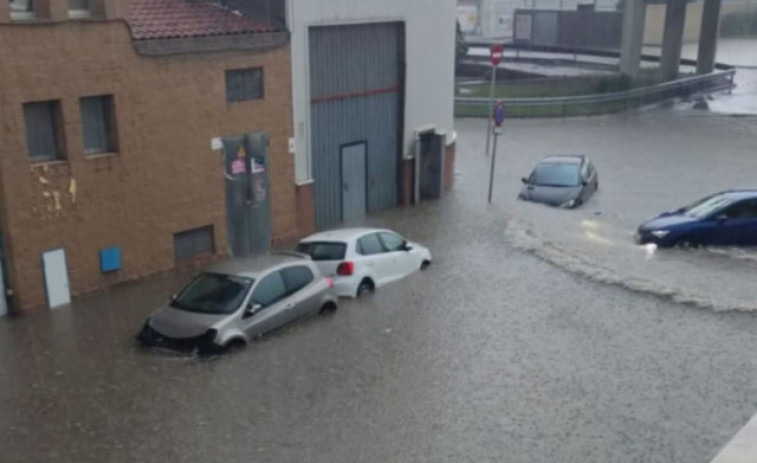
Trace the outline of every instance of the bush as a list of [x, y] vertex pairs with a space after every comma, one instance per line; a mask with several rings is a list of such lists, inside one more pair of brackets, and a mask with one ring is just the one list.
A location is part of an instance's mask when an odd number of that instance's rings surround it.
[[734, 13], [724, 16], [721, 23], [721, 35], [727, 37], [750, 36], [757, 35], [757, 10], [748, 12]]
[[608, 93], [624, 91], [632, 88], [632, 79], [628, 76], [622, 75], [618, 76], [605, 78], [598, 82], [595, 89], [596, 93]]

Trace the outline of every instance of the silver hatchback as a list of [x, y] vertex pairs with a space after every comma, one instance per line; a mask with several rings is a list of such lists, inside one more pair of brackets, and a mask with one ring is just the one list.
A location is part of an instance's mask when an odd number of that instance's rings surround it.
[[174, 350], [207, 354], [220, 353], [232, 347], [241, 346], [275, 329], [313, 315], [332, 313], [337, 310], [337, 297], [332, 278], [324, 278], [316, 266], [308, 257], [292, 254], [270, 255], [226, 262], [200, 274], [164, 307], [159, 310], [146, 321], [137, 338], [142, 346], [159, 346]]

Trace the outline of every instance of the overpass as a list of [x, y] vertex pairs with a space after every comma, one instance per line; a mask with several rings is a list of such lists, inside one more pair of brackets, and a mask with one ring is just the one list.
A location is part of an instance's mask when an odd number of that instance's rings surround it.
[[[620, 69], [622, 73], [634, 78], [639, 76], [641, 68], [641, 61], [647, 5], [646, 0], [626, 0], [624, 12], [621, 48], [621, 58]], [[664, 80], [673, 80], [677, 78], [683, 43], [685, 22], [688, 0], [667, 0], [660, 72]], [[703, 74], [711, 73], [715, 68], [715, 62], [722, 0], [704, 0], [704, 4], [697, 63], [697, 74]]]

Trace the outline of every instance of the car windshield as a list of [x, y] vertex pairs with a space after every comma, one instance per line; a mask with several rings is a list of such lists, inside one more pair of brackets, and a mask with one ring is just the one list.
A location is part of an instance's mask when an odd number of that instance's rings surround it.
[[691, 205], [684, 209], [684, 215], [692, 218], [701, 219], [707, 218], [732, 204], [734, 201], [731, 197], [717, 195], [700, 201]]
[[542, 163], [537, 166], [531, 176], [530, 183], [539, 186], [566, 187], [574, 187], [580, 185], [580, 166], [577, 164], [551, 163]]
[[212, 314], [230, 314], [237, 310], [243, 301], [254, 280], [236, 276], [208, 273], [204, 273], [195, 278], [179, 295], [171, 304], [172, 307], [189, 312]]
[[330, 261], [343, 260], [346, 253], [346, 244], [339, 242], [308, 242], [306, 243], [300, 243], [297, 247], [296, 251], [308, 255], [315, 261]]

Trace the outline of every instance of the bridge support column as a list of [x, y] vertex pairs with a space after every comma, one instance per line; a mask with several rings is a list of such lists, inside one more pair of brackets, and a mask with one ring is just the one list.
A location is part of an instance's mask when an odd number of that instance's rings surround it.
[[660, 66], [660, 76], [665, 81], [675, 80], [678, 77], [682, 50], [687, 4], [687, 0], [668, 0], [666, 9], [665, 18], [662, 54]]
[[645, 27], [646, 9], [647, 5], [645, 0], [634, 0], [630, 1], [625, 1], [623, 23], [621, 50], [620, 72], [625, 75], [635, 79], [639, 75]]
[[697, 70], [697, 74], [707, 74], [713, 72], [716, 60], [717, 45], [719, 30], [721, 12], [722, 0], [705, 0], [702, 16], [702, 23], [699, 44]]

